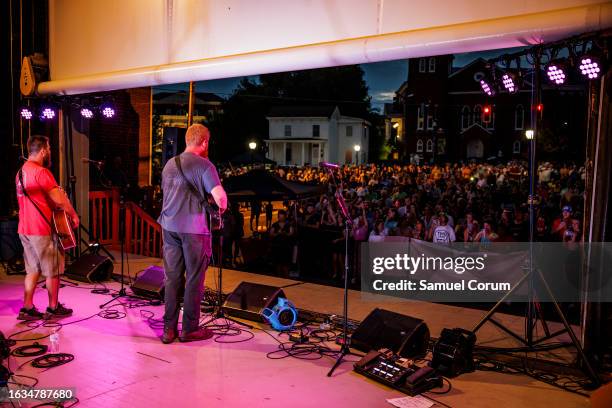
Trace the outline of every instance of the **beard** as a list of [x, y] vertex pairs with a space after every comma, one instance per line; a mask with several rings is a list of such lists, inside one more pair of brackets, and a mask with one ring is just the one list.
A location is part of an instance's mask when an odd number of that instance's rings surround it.
[[43, 164], [42, 162], [43, 167], [50, 169], [52, 164], [51, 160], [51, 156], [50, 153], [46, 155], [45, 156], [43, 159]]

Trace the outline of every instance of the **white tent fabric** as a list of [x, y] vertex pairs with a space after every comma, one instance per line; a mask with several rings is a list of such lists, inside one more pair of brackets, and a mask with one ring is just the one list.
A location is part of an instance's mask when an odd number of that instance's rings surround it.
[[487, 0], [431, 0], [427, 2], [412, 0], [107, 0], [50, 0], [49, 15], [51, 81], [43, 83], [38, 88], [40, 94], [72, 94], [284, 71], [510, 47], [539, 43], [612, 26], [612, 2], [597, 0], [506, 0], [502, 2]]

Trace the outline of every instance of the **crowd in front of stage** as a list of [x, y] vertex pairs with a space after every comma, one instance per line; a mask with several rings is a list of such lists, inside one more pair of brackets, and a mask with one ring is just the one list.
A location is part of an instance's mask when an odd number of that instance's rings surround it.
[[[274, 170], [277, 175], [287, 180], [328, 185], [327, 193], [312, 199], [285, 203], [285, 209], [278, 212], [278, 220], [272, 224], [270, 213], [268, 234], [274, 244], [279, 263], [289, 268], [296, 251], [291, 249], [300, 244], [300, 231], [316, 229], [337, 234], [337, 239], [331, 241], [334, 261], [333, 275], [338, 275], [343, 257], [343, 221], [334, 194], [338, 189], [346, 201], [352, 221], [351, 244], [366, 241], [382, 241], [391, 236], [401, 236], [442, 243], [455, 242], [524, 242], [529, 240], [528, 208], [529, 180], [526, 164], [514, 161], [501, 165], [482, 164], [412, 165], [380, 165], [342, 166], [336, 173], [336, 185], [330, 182], [329, 173], [326, 169], [309, 167], [295, 168], [282, 167]], [[559, 164], [543, 163], [538, 168], [535, 194], [534, 241], [579, 241], [583, 238], [581, 220], [585, 179], [585, 169], [572, 164]], [[255, 202], [252, 206], [251, 224], [257, 222], [260, 214], [271, 209], [270, 204]]]

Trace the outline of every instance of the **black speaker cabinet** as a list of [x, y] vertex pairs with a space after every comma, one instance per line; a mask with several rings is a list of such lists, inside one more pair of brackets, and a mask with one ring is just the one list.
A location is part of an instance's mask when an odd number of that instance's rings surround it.
[[96, 254], [87, 254], [80, 257], [75, 261], [66, 269], [65, 274], [67, 278], [83, 282], [94, 283], [109, 280], [111, 277], [114, 266], [112, 260], [108, 257]]
[[164, 280], [165, 276], [163, 267], [159, 266], [151, 266], [139, 273], [133, 284], [130, 286], [132, 291], [135, 295], [148, 298], [163, 300], [164, 296]]
[[389, 349], [402, 357], [412, 357], [425, 354], [426, 353], [430, 335], [428, 327], [423, 320], [378, 308], [372, 311], [362, 322], [355, 331], [351, 338], [351, 346], [359, 350], [366, 352], [383, 348]]
[[273, 307], [277, 302], [279, 297], [285, 297], [283, 290], [278, 287], [248, 282], [242, 282], [227, 298], [223, 305], [223, 310], [227, 315], [254, 321], [264, 321], [260, 311], [267, 307]]

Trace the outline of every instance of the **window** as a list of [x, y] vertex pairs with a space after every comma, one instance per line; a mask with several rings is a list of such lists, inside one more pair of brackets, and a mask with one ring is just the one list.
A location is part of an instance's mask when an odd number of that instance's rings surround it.
[[425, 58], [421, 58], [420, 60], [419, 58], [419, 72], [421, 73], [425, 73], [426, 71], [426, 66], [427, 62]]
[[291, 143], [289, 143], [286, 145], [285, 152], [285, 163], [289, 165], [292, 159], [292, 150]]
[[423, 141], [422, 139], [418, 139], [416, 145], [416, 151], [419, 153], [423, 152]]
[[522, 105], [517, 105], [515, 111], [515, 130], [520, 130], [524, 129], [524, 109]]
[[427, 119], [427, 128], [428, 130], [432, 130], [434, 127], [434, 121], [435, 123], [433, 112], [429, 111], [428, 110]]
[[441, 138], [437, 140], [437, 153], [441, 155], [445, 154], [446, 148], [446, 140], [445, 138]]
[[474, 123], [481, 125], [482, 125], [482, 109], [481, 105], [475, 105], [473, 112], [474, 118]]
[[431, 57], [433, 58], [429, 58], [428, 63], [428, 69], [430, 73], [431, 73], [435, 72], [436, 66], [436, 62], [435, 58]]
[[513, 153], [516, 154], [520, 154], [521, 152], [521, 142], [517, 140], [518, 141], [514, 141], [513, 146]]
[[284, 128], [284, 136], [287, 137], [291, 137], [292, 135], [292, 126], [290, 125], [285, 125]]
[[320, 125], [316, 124], [317, 125], [312, 125], [312, 136], [315, 137], [320, 137]]
[[353, 127], [351, 126], [346, 126], [346, 136], [348, 137], [352, 137], [353, 135]]
[[470, 126], [471, 120], [470, 121], [471, 112], [469, 107], [467, 106], [463, 106], [461, 113], [461, 127], [462, 129], [466, 129]]
[[426, 151], [428, 152], [432, 152], [433, 150], [433, 140], [429, 139], [426, 143]]
[[423, 130], [424, 128], [424, 107], [422, 106], [418, 108], [417, 115], [417, 129], [419, 130]]

